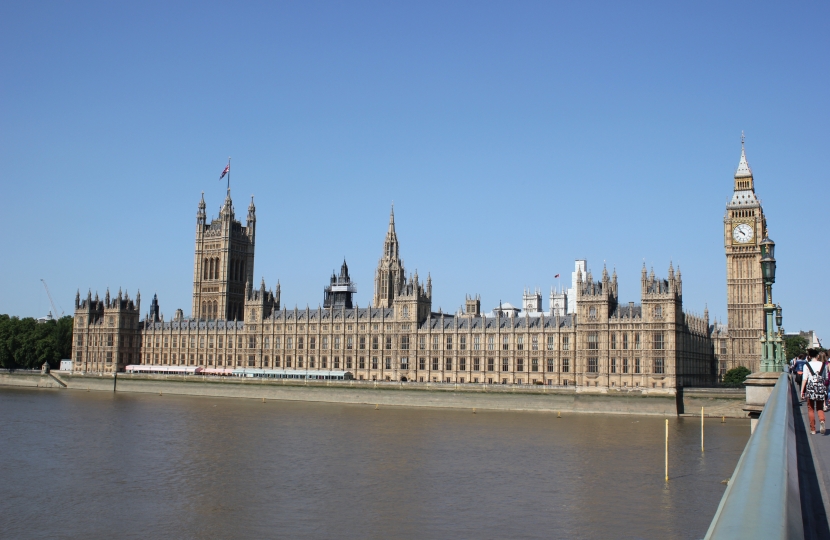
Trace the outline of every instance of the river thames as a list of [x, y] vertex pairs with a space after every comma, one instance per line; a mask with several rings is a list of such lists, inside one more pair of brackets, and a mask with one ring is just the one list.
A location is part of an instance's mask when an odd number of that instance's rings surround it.
[[365, 406], [192, 397], [0, 388], [0, 451], [2, 455], [0, 534], [3, 538], [484, 538], [702, 538], [749, 435], [749, 420], [706, 419], [705, 454], [700, 452], [700, 419], [670, 417], [670, 482], [664, 482], [664, 417], [637, 416], [508, 412], [388, 408]]

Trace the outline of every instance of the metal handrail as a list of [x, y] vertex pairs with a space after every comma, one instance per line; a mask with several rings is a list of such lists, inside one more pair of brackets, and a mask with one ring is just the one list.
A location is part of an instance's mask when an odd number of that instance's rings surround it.
[[764, 538], [769, 539], [804, 538], [798, 475], [795, 432], [791, 390], [787, 374], [782, 373], [773, 389], [756, 426], [741, 456], [704, 539]]

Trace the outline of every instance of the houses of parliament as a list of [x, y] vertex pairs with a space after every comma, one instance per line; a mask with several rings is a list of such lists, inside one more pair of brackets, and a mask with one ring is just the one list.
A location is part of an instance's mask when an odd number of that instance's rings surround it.
[[244, 225], [237, 219], [229, 188], [217, 219], [206, 220], [204, 194], [196, 211], [192, 301], [190, 318], [179, 309], [168, 321], [162, 316], [156, 296], [142, 317], [140, 293], [133, 298], [119, 290], [117, 294], [75, 296], [72, 369], [81, 372], [116, 372], [132, 364], [213, 368], [261, 368], [275, 370], [342, 370], [358, 381], [378, 381], [569, 386], [670, 391], [678, 387], [714, 385], [726, 369], [742, 365], [758, 371], [764, 320], [759, 241], [767, 234], [765, 219], [742, 144], [741, 156], [723, 223], [727, 276], [728, 325], [711, 322], [707, 311], [701, 316], [684, 312], [681, 270], [668, 265], [662, 277], [642, 267], [639, 302], [620, 302], [616, 273], [603, 268], [596, 277], [583, 260], [577, 261], [570, 289], [551, 292], [549, 310], [543, 310], [541, 291], [525, 291], [521, 309], [504, 303], [485, 314], [478, 296], [466, 295], [464, 308], [453, 314], [433, 309], [431, 278], [406, 274], [392, 210], [374, 277], [374, 293], [370, 306], [359, 307], [354, 301], [355, 288], [345, 261], [324, 289], [323, 303], [316, 308], [288, 309], [281, 305], [279, 284], [269, 290], [264, 282], [254, 284], [256, 209], [252, 198]]

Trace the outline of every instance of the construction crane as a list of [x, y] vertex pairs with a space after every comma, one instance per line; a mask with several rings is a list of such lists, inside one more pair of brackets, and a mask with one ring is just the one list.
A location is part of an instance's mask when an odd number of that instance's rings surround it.
[[[51, 305], [54, 315], [55, 313], [55, 318], [59, 318], [58, 315], [58, 311], [53, 300], [47, 284], [44, 279], [40, 279], [45, 289]], [[60, 318], [64, 315], [63, 311], [60, 312]]]

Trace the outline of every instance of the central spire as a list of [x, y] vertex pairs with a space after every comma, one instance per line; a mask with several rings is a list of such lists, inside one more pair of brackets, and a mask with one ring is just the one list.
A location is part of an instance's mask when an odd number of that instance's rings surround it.
[[392, 203], [390, 214], [388, 232], [394, 234], [395, 232], [394, 210], [394, 203]]

